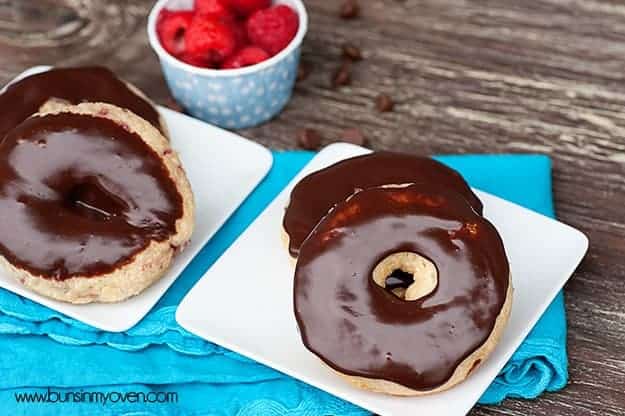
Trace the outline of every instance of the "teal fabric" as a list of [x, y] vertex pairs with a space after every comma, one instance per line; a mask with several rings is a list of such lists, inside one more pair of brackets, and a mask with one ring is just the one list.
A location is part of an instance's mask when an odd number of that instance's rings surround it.
[[[265, 180], [199, 254], [146, 318], [126, 333], [115, 334], [97, 330], [4, 290], [0, 291], [0, 402], [4, 414], [125, 415], [269, 415], [318, 416], [325, 415], [348, 416], [369, 414], [361, 409], [246, 358], [193, 336], [177, 325], [174, 318], [176, 306], [204, 272], [309, 160], [314, 155], [307, 152], [275, 152], [274, 166]], [[567, 382], [566, 325], [563, 298], [560, 293], [501, 373], [480, 399], [482, 404], [495, 404], [507, 397], [534, 398], [543, 392], [561, 389]], [[548, 157], [535, 155], [441, 156], [439, 160], [459, 170], [472, 185], [549, 216], [554, 215], [551, 191], [551, 166]], [[179, 400], [174, 404], [155, 404], [120, 402], [119, 392], [176, 392]], [[63, 396], [66, 392], [111, 393], [118, 403], [101, 404], [85, 402], [88, 398]], [[41, 393], [56, 403], [34, 404], [16, 403], [16, 394]], [[58, 403], [60, 397], [74, 402]]]

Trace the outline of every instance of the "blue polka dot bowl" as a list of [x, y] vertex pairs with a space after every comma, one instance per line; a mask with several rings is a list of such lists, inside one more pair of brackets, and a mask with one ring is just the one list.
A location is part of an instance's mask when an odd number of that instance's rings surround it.
[[301, 47], [308, 25], [308, 16], [302, 0], [276, 0], [274, 4], [285, 4], [293, 8], [299, 16], [299, 29], [295, 37], [284, 50], [267, 60], [255, 65], [238, 69], [222, 70], [199, 68], [180, 61], [168, 53], [161, 45], [156, 32], [156, 21], [163, 7], [173, 10], [191, 10], [194, 0], [159, 0], [151, 11], [148, 21], [148, 35], [151, 46], [158, 56], [166, 81], [173, 96], [191, 115], [212, 124], [229, 129], [240, 129], [258, 125], [269, 120], [281, 112], [290, 99], [297, 76]]

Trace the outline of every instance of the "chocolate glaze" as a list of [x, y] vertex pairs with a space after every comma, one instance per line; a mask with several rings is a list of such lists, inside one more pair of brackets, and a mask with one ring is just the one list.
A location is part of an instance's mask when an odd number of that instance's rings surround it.
[[[304, 345], [333, 368], [344, 374], [391, 381], [416, 390], [427, 391], [442, 385], [449, 380], [457, 366], [486, 341], [505, 302], [508, 288], [509, 267], [502, 241], [493, 225], [475, 212], [469, 203], [457, 193], [436, 184], [419, 184], [401, 188], [372, 188], [358, 193], [341, 203], [324, 218], [302, 245], [297, 262], [294, 286], [294, 310]], [[372, 280], [372, 271], [381, 260], [395, 252], [412, 252], [420, 254], [434, 263], [438, 272], [438, 285], [432, 293], [416, 301], [404, 301]]]
[[157, 155], [140, 137], [108, 119], [92, 116], [64, 113], [28, 119], [10, 131], [0, 142], [0, 254], [14, 265], [41, 277], [62, 280], [76, 276], [93, 276], [107, 273], [128, 262], [152, 240], [163, 241], [176, 232], [175, 222], [182, 216], [182, 199], [164, 165]]
[[303, 242], [319, 221], [337, 203], [344, 200], [356, 191], [373, 187], [392, 184], [423, 183], [433, 183], [454, 189], [465, 197], [477, 213], [482, 214], [482, 203], [459, 174], [452, 169], [432, 159], [423, 157], [390, 152], [377, 152], [345, 160], [305, 177], [292, 190], [290, 202], [283, 219], [283, 226], [289, 237], [289, 250], [292, 256], [296, 257]]
[[129, 110], [148, 121], [157, 128], [161, 129], [159, 114], [152, 104], [129, 89], [125, 83], [116, 77], [114, 73], [104, 67], [83, 67], [81, 68], [62, 68], [54, 69], [30, 76], [10, 85], [4, 93], [0, 94], [0, 110], [2, 114], [0, 121], [0, 138], [31, 115], [38, 112], [39, 108], [49, 99], [54, 98], [76, 104], [83, 102], [100, 102], [112, 104]]

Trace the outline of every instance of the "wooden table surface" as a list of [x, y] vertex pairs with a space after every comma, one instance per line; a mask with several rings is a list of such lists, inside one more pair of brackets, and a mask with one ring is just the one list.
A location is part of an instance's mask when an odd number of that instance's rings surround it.
[[[296, 130], [303, 127], [317, 128], [328, 142], [337, 139], [344, 128], [360, 126], [373, 149], [392, 149], [422, 154], [486, 152], [536, 152], [551, 155], [554, 163], [554, 187], [558, 218], [586, 232], [592, 244], [588, 255], [565, 289], [569, 323], [570, 384], [561, 392], [545, 394], [535, 401], [508, 400], [498, 407], [476, 407], [472, 415], [625, 415], [625, 3], [621, 0], [361, 0], [362, 18], [347, 21], [337, 18], [338, 1], [307, 0], [311, 23], [303, 53], [303, 62], [312, 69], [309, 78], [298, 84], [292, 101], [279, 117], [263, 126], [240, 133], [277, 150], [296, 147]], [[73, 17], [50, 0], [51, 6], [39, 19], [42, 32], [48, 23], [64, 22], [64, 29], [50, 35], [29, 31], [25, 41], [16, 42], [9, 27], [5, 1], [0, 1], [0, 79], [2, 83], [33, 64], [73, 65], [94, 63], [107, 65], [163, 104], [170, 99], [157, 60], [149, 48], [145, 31], [146, 16], [153, 1], [95, 1]], [[331, 89], [331, 75], [340, 64], [340, 49], [346, 41], [361, 46], [365, 59], [354, 67], [352, 86]], [[380, 114], [374, 108], [373, 99], [382, 91], [396, 99], [395, 112]], [[21, 2], [27, 15], [37, 13], [29, 5], [42, 2]]]

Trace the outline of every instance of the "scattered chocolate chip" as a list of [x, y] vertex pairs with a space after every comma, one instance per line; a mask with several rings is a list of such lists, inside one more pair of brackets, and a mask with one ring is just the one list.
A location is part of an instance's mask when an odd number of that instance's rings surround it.
[[389, 95], [385, 94], [381, 94], [376, 97], [375, 103], [376, 107], [379, 112], [389, 112], [393, 110], [395, 105], [392, 99]]
[[303, 81], [308, 78], [308, 77], [310, 73], [310, 69], [308, 65], [302, 62], [298, 67], [297, 80], [299, 82]]
[[351, 83], [351, 61], [344, 61], [341, 66], [333, 75], [332, 79], [332, 83], [333, 87], [336, 87], [348, 85]]
[[348, 43], [344, 45], [342, 49], [344, 58], [349, 59], [353, 61], [359, 61], [363, 59], [362, 53], [360, 48], [352, 44]]
[[360, 8], [357, 0], [346, 0], [341, 4], [340, 13], [340, 17], [344, 19], [350, 19], [358, 17], [360, 13]]
[[322, 137], [316, 129], [305, 128], [297, 131], [297, 137], [298, 143], [303, 149], [310, 150], [315, 150], [319, 148], [322, 141]]
[[366, 140], [365, 136], [360, 129], [356, 128], [348, 128], [341, 133], [341, 139], [345, 142], [361, 146], [365, 144]]

